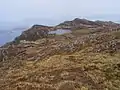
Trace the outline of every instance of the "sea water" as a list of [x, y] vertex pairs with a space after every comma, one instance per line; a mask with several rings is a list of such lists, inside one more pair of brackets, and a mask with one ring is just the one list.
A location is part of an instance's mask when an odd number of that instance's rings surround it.
[[72, 30], [64, 29], [56, 29], [58, 30], [50, 31], [49, 30], [49, 34], [53, 34], [62, 35], [60, 34], [70, 33], [71, 31]]

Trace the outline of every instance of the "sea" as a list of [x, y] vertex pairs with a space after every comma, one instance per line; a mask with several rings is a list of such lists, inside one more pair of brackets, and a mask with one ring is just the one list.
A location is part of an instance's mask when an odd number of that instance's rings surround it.
[[0, 30], [0, 46], [4, 45], [5, 43], [13, 41], [15, 38], [16, 37], [20, 35], [23, 31], [24, 30]]

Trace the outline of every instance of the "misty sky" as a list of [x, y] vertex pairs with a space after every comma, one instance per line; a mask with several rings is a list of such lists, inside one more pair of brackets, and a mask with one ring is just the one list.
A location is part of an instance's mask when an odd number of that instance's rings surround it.
[[0, 21], [19, 21], [29, 19], [38, 19], [36, 18], [43, 19], [63, 19], [68, 18], [81, 17], [85, 18], [86, 17], [92, 17], [103, 16], [103, 17], [108, 15], [120, 15], [120, 0], [0, 0]]

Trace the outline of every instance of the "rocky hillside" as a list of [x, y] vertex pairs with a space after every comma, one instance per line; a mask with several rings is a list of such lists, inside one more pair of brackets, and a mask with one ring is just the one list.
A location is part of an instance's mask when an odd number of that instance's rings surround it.
[[20, 36], [15, 39], [16, 40], [24, 40], [33, 41], [38, 39], [47, 37], [47, 34], [50, 29], [51, 31], [53, 27], [51, 27], [40, 25], [34, 25], [33, 27], [28, 30], [23, 32]]
[[[5, 45], [0, 48], [0, 90], [120, 90], [120, 33], [119, 24], [113, 23], [114, 22], [91, 21], [79, 19], [74, 19], [76, 20], [70, 21], [64, 22], [64, 23], [54, 27], [50, 27], [46, 26], [36, 25], [24, 32], [14, 41]], [[67, 25], [73, 32], [61, 35], [50, 35], [47, 33], [51, 30], [54, 30], [58, 28], [66, 28]], [[85, 28], [81, 28], [81, 24], [85, 26]], [[89, 25], [95, 28], [94, 29], [90, 27], [87, 26]], [[101, 27], [103, 29], [97, 29]], [[105, 30], [104, 32], [103, 27]]]
[[103, 30], [108, 29], [116, 29], [120, 28], [120, 24], [115, 23], [110, 21], [88, 21], [90, 20], [75, 18], [77, 19], [75, 19], [71, 21], [66, 21], [62, 23], [57, 26], [59, 28], [69, 28], [74, 30], [75, 29], [81, 29], [79, 28], [84, 29], [84, 28], [87, 29], [85, 28], [89, 29], [87, 28], [92, 29], [105, 29]]

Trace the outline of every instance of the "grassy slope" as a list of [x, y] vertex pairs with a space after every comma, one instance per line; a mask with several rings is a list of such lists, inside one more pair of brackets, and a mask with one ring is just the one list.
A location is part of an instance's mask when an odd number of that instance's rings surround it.
[[[22, 66], [21, 66], [17, 68], [11, 68], [11, 70], [9, 66], [9, 70], [5, 70], [6, 72], [4, 76], [1, 76], [5, 79], [4, 81], [2, 77], [0, 80], [0, 86], [1, 90], [120, 90], [120, 53], [118, 52], [111, 54], [108, 52], [103, 52], [105, 51], [99, 52], [94, 52], [95, 47], [97, 43], [98, 43], [98, 45], [102, 45], [108, 41], [108, 42], [112, 40], [111, 37], [107, 37], [109, 38], [104, 38], [107, 40], [103, 40], [99, 43], [97, 41], [92, 44], [89, 42], [87, 42], [87, 45], [83, 46], [81, 49], [71, 53], [63, 53], [61, 52], [51, 56], [48, 58], [44, 58], [43, 60], [33, 61], [25, 61], [25, 60], [21, 62], [16, 61], [16, 63], [21, 63]], [[71, 41], [67, 40], [63, 40], [62, 43], [70, 43], [73, 39], [70, 39]], [[111, 34], [116, 36], [116, 34], [110, 33]], [[119, 37], [118, 34], [117, 37]]]

